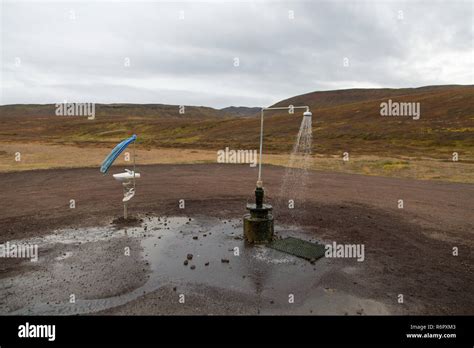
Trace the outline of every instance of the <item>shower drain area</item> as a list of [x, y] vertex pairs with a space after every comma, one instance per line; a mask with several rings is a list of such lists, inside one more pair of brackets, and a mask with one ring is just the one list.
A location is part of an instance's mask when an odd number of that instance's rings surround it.
[[[359, 299], [347, 294], [326, 290], [320, 283], [321, 278], [335, 267], [324, 257], [314, 264], [293, 255], [261, 245], [249, 245], [242, 236], [242, 219], [223, 219], [206, 216], [184, 217], [162, 217], [144, 216], [138, 226], [124, 227], [111, 226], [88, 228], [62, 229], [42, 237], [10, 242], [38, 245], [39, 262], [20, 261], [15, 265], [15, 269], [0, 280], [0, 314], [65, 315], [100, 313], [121, 314], [237, 314], [355, 314], [363, 307], [366, 313], [383, 314], [387, 311], [382, 305], [370, 300]], [[277, 226], [275, 232], [280, 238], [293, 237], [303, 238], [307, 235], [294, 226]]]
[[287, 238], [276, 240], [269, 244], [268, 246], [273, 249], [280, 251], [308, 260], [313, 263], [317, 260], [323, 257], [325, 253], [325, 247], [323, 244], [313, 243], [300, 239], [292, 237], [287, 237]]

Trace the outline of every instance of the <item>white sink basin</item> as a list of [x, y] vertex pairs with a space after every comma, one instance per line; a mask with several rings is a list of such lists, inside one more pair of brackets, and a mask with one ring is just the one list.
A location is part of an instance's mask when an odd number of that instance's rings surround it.
[[[134, 176], [134, 172], [127, 169], [125, 169], [125, 172], [121, 173], [113, 174], [114, 179], [115, 179], [118, 181], [123, 182], [133, 180]], [[140, 178], [140, 173], [135, 173], [135, 179], [136, 179]]]

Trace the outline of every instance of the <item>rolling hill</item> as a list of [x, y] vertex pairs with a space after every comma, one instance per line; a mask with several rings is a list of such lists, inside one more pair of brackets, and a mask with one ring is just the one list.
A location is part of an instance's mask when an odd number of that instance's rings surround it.
[[[309, 105], [313, 114], [313, 149], [315, 153], [329, 155], [340, 154], [345, 151], [361, 155], [371, 155], [421, 157], [446, 159], [455, 151], [463, 154], [463, 158], [472, 161], [474, 157], [474, 86], [447, 85], [397, 89], [353, 89], [307, 93], [278, 102], [274, 106]], [[55, 116], [55, 105], [9, 105], [0, 107], [1, 128], [0, 135], [2, 142], [37, 142], [86, 146], [115, 142], [133, 133], [139, 134], [139, 143], [148, 148], [161, 147], [206, 149], [217, 150], [227, 146], [237, 149], [257, 149], [260, 123], [258, 116], [258, 108], [231, 107], [220, 110], [207, 107], [186, 106], [184, 115], [179, 113], [179, 106], [156, 104], [97, 104], [96, 117], [92, 122], [84, 117]], [[283, 112], [268, 112], [265, 121], [265, 150], [274, 153], [289, 152], [293, 144], [300, 124], [301, 116], [297, 111], [293, 116]], [[418, 121], [408, 117], [380, 117], [380, 104], [388, 100], [400, 102], [420, 102], [421, 116]]]

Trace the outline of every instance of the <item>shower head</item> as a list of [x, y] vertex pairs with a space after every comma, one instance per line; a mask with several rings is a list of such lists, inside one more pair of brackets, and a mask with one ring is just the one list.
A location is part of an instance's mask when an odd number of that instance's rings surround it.
[[308, 110], [304, 112], [303, 115], [305, 117], [312, 117], [312, 113]]

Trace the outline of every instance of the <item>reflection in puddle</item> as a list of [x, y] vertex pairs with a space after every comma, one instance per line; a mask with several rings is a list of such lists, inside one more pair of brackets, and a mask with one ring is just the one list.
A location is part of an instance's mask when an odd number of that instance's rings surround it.
[[[105, 227], [59, 230], [48, 236], [28, 240], [41, 246], [66, 244], [73, 247], [77, 245], [87, 246], [96, 243], [106, 243], [115, 237], [138, 239], [143, 250], [141, 255], [147, 262], [150, 272], [148, 280], [140, 287], [121, 295], [92, 300], [76, 299], [75, 304], [63, 303], [36, 303], [7, 314], [84, 314], [104, 310], [125, 304], [162, 287], [171, 284], [190, 289], [197, 285], [202, 285], [239, 292], [247, 295], [280, 299], [274, 302], [285, 302], [290, 292], [301, 298], [310, 297], [320, 278], [327, 270], [327, 260], [323, 259], [313, 266], [308, 262], [263, 246], [248, 246], [242, 238], [242, 221], [236, 219], [226, 220], [207, 217], [145, 217], [140, 226], [125, 228]], [[279, 235], [294, 234], [295, 228], [275, 228]], [[70, 257], [75, 251], [68, 251], [55, 258], [55, 262], [59, 262]], [[87, 253], [87, 248], [78, 252]], [[0, 313], [4, 311], [0, 305]]]

